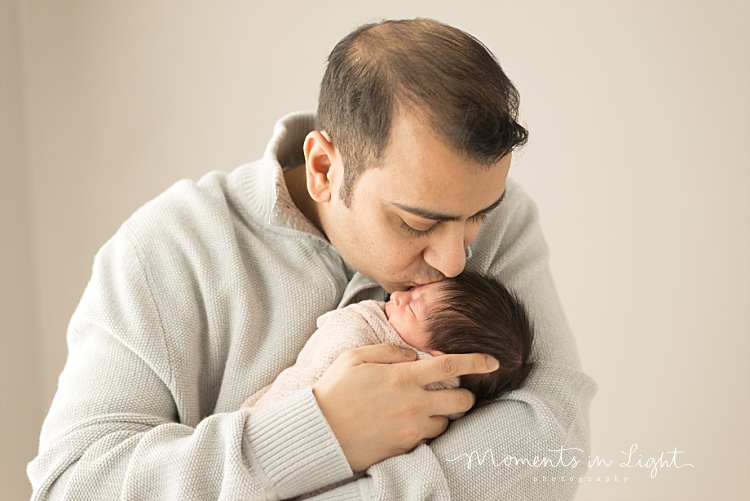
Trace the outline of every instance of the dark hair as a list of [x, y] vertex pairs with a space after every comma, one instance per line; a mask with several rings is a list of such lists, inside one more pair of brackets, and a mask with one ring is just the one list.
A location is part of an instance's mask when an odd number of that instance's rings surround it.
[[327, 132], [341, 154], [345, 169], [343, 182], [339, 196], [350, 206], [354, 184], [363, 171], [375, 165], [388, 144], [393, 116], [398, 107], [410, 108], [428, 121], [433, 129], [458, 151], [466, 153], [478, 163], [490, 167], [527, 140], [528, 131], [517, 122], [519, 99], [517, 91], [487, 47], [470, 34], [436, 21], [427, 19], [393, 20], [361, 26], [342, 39], [332, 50], [321, 84], [318, 107], [318, 128]]
[[533, 330], [524, 307], [516, 297], [494, 278], [476, 273], [466, 271], [456, 277], [441, 282], [440, 299], [430, 312], [427, 319], [431, 339], [428, 348], [449, 353], [484, 353], [495, 357], [500, 363], [500, 368], [493, 373], [465, 375], [460, 378], [461, 386], [469, 389], [475, 394], [477, 401], [497, 398], [506, 392], [519, 388], [529, 373], [533, 364], [530, 359], [533, 341]]

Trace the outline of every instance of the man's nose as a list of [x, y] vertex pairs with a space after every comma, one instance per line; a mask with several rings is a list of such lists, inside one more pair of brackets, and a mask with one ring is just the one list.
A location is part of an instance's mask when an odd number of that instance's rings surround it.
[[442, 236], [442, 238], [435, 240], [424, 252], [424, 259], [426, 263], [443, 274], [447, 278], [455, 277], [463, 271], [466, 263], [466, 254], [464, 242], [464, 235], [462, 231], [455, 231]]

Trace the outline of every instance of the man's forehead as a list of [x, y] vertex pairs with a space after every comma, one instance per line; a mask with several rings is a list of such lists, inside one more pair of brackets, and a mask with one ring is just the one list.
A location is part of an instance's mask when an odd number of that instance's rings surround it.
[[493, 208], [501, 202], [510, 165], [511, 155], [507, 155], [492, 166], [480, 164], [465, 155], [451, 151], [417, 151], [401, 150], [402, 155], [382, 159], [377, 165], [362, 172], [355, 188], [355, 199], [359, 189], [374, 192], [381, 203], [401, 208], [419, 216], [435, 220], [459, 220]]

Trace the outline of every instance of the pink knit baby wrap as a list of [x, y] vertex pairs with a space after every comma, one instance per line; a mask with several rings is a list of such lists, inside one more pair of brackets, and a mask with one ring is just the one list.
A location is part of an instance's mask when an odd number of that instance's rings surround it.
[[[295, 364], [281, 372], [274, 382], [254, 394], [243, 404], [243, 408], [251, 412], [270, 406], [303, 388], [312, 386], [342, 352], [361, 346], [385, 343], [390, 343], [399, 347], [412, 349], [417, 352], [418, 359], [431, 358], [430, 354], [421, 351], [405, 343], [389, 323], [384, 311], [384, 303], [380, 301], [367, 300], [340, 309], [331, 311], [319, 317], [317, 321], [318, 328], [309, 339], [299, 354]], [[460, 384], [457, 377], [432, 384], [425, 387], [430, 390], [456, 388]]]

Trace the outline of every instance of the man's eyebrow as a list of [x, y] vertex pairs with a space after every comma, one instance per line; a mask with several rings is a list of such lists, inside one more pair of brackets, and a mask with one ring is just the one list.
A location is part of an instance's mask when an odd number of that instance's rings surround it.
[[[455, 222], [459, 222], [463, 219], [459, 216], [451, 215], [437, 212], [417, 207], [410, 206], [396, 202], [392, 202], [391, 204], [405, 211], [422, 218], [436, 221]], [[481, 210], [472, 216], [470, 218], [491, 212], [494, 209], [504, 200], [507, 190], [504, 190], [499, 199], [489, 206]]]

